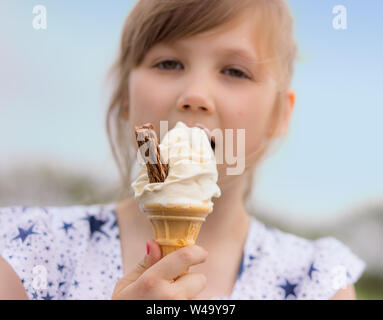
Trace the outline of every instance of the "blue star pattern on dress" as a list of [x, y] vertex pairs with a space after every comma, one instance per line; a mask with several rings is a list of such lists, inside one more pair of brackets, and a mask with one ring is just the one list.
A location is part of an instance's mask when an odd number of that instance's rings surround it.
[[87, 220], [89, 223], [90, 233], [90, 237], [91, 239], [95, 232], [100, 232], [100, 233], [105, 235], [108, 237], [110, 236], [104, 232], [101, 228], [106, 222], [107, 224], [107, 219], [106, 221], [98, 219], [95, 216], [91, 215], [90, 216], [88, 215], [87, 217], [82, 220]]
[[[74, 206], [68, 207], [10, 207], [0, 208], [0, 253], [24, 282], [22, 282], [29, 298], [34, 300], [53, 299], [110, 299], [116, 282], [122, 277], [120, 245], [117, 238], [118, 228], [109, 229], [116, 220], [113, 205]], [[44, 275], [36, 273], [36, 268], [42, 268], [47, 271]], [[44, 276], [45, 286], [36, 279]], [[100, 235], [99, 242], [95, 241], [96, 235]]]
[[296, 293], [294, 291], [295, 287], [299, 284], [292, 284], [286, 279], [285, 278], [286, 283], [283, 285], [281, 285], [277, 286], [281, 288], [285, 291], [285, 295], [284, 298], [286, 299], [290, 294], [294, 296], [296, 299]]
[[314, 263], [313, 261], [308, 272], [308, 274], [310, 278], [311, 280], [312, 278], [312, 272], [317, 271], [319, 271], [314, 267]]
[[60, 229], [64, 229], [67, 235], [69, 229], [71, 228], [75, 229], [73, 225], [73, 223], [69, 223], [63, 222], [63, 227]]
[[116, 217], [114, 221], [114, 222], [110, 228], [111, 229], [118, 227], [118, 224], [116, 212], [115, 211], [113, 212]]
[[35, 234], [39, 234], [37, 233], [32, 231], [32, 230], [34, 226], [33, 224], [28, 230], [26, 230], [22, 228], [18, 227], [19, 235], [13, 238], [12, 240], [15, 240], [20, 238], [24, 244], [25, 239], [30, 235]]
[[[119, 231], [115, 209], [116, 203], [100, 205], [59, 207], [49, 207], [17, 206], [0, 208], [0, 253], [15, 271], [20, 278], [29, 298], [35, 300], [67, 299], [72, 300], [87, 299], [91, 300], [110, 299], [116, 283], [123, 275]], [[325, 237], [313, 241], [296, 236], [266, 225], [253, 217], [243, 250], [235, 284], [230, 296], [213, 297], [213, 299], [330, 299], [341, 286], [354, 283], [358, 280], [365, 268], [365, 263], [340, 241], [331, 237]]]
[[46, 294], [47, 295], [42, 298], [45, 300], [51, 300], [55, 297], [53, 296], [51, 296], [50, 297], [49, 292]]
[[[358, 257], [345, 245], [333, 237], [325, 237], [314, 240], [310, 240], [267, 226], [252, 216], [252, 221], [245, 245], [243, 261], [240, 267], [240, 276], [235, 283], [232, 294], [226, 297], [213, 297], [213, 299], [229, 300], [228, 299], [266, 300], [325, 299], [330, 299], [342, 286], [355, 283], [359, 279], [366, 267], [365, 262]], [[334, 286], [334, 271], [340, 266], [346, 266], [347, 277], [342, 278], [343, 282], [339, 286]]]

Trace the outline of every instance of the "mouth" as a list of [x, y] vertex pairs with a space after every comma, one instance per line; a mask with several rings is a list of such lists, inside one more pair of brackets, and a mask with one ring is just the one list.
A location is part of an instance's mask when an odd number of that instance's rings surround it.
[[214, 136], [211, 135], [210, 130], [201, 124], [197, 123], [198, 124], [192, 125], [201, 129], [205, 132], [207, 136], [213, 151], [215, 152], [215, 140]]

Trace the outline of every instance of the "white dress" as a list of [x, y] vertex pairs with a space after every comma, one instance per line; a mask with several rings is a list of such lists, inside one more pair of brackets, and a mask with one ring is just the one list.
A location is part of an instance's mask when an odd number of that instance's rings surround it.
[[[109, 204], [81, 205], [62, 207], [31, 207], [13, 206], [0, 208], [0, 254], [12, 267], [20, 278], [30, 299], [59, 299], [106, 300], [111, 298], [116, 283], [122, 276], [122, 261], [118, 226], [115, 211], [116, 203]], [[324, 237], [313, 241], [269, 227], [252, 216], [250, 229], [246, 241], [241, 264], [231, 297], [216, 297], [212, 299], [330, 299], [341, 287], [357, 282], [366, 267], [365, 262], [359, 258], [345, 245], [333, 237]]]

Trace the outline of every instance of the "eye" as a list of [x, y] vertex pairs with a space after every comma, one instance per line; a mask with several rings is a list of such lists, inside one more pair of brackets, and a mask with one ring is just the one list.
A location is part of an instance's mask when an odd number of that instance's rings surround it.
[[228, 72], [234, 77], [248, 79], [252, 79], [249, 76], [240, 70], [233, 68], [229, 68], [224, 71], [228, 70], [226, 71], [230, 71], [232, 72]]
[[[182, 68], [182, 64], [175, 60], [165, 60], [156, 64], [154, 67], [159, 69], [166, 70], [181, 70]], [[247, 74], [240, 70], [235, 68], [228, 68], [225, 70], [232, 71], [228, 73], [233, 77], [238, 78], [248, 79], [251, 79]], [[180, 68], [176, 68], [176, 66], [181, 66]]]
[[[182, 65], [178, 62], [174, 60], [165, 60], [155, 65], [154, 67], [161, 69], [168, 70], [177, 70], [172, 67], [175, 67], [177, 64], [181, 66]], [[160, 67], [161, 66], [163, 67]]]

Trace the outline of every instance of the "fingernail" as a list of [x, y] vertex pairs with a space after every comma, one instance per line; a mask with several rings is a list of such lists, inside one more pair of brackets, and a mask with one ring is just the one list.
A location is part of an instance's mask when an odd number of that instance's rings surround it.
[[206, 255], [206, 259], [207, 258], [209, 254], [208, 251], [205, 251]]
[[149, 247], [148, 242], [146, 242], [146, 252], [148, 256], [150, 252], [150, 245]]

